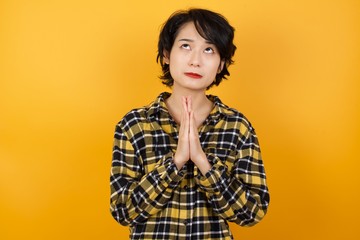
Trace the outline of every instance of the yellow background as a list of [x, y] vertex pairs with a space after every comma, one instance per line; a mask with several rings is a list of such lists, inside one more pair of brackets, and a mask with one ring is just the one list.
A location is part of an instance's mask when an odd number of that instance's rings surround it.
[[236, 239], [359, 239], [359, 185], [360, 59], [360, 2], [356, 0], [297, 0], [171, 1], [167, 0], [137, 1], [106, 0], [102, 1], [38, 0], [29, 1], [1, 0], [0, 5], [0, 239], [127, 239], [129, 228], [118, 225], [109, 212], [109, 176], [114, 126], [130, 108], [142, 106], [150, 102], [162, 91], [167, 90], [158, 79], [160, 68], [155, 62], [157, 41], [160, 26], [174, 10], [195, 6], [208, 8], [224, 14], [236, 29], [236, 64], [230, 67], [231, 77], [219, 87], [208, 92], [220, 96], [225, 103], [243, 112], [255, 126], [260, 140], [271, 194], [271, 204], [267, 215], [262, 222], [249, 229], [231, 224]]

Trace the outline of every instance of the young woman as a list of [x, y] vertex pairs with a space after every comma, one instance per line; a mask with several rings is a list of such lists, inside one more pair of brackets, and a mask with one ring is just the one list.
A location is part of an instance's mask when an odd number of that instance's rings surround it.
[[206, 95], [206, 90], [214, 85], [218, 85], [229, 73], [227, 69], [232, 62], [232, 57], [236, 48], [233, 42], [234, 30], [222, 15], [203, 9], [192, 9], [174, 13], [163, 26], [160, 34], [158, 46], [158, 59], [163, 69], [162, 82], [173, 89], [171, 94], [166, 92], [160, 94], [155, 101], [147, 106], [130, 111], [116, 126], [111, 173], [111, 214], [121, 225], [130, 225], [130, 239], [233, 239], [227, 221], [231, 221], [243, 226], [256, 224], [265, 216], [269, 202], [269, 196], [264, 168], [256, 134], [251, 124], [240, 112], [225, 105], [216, 96]]

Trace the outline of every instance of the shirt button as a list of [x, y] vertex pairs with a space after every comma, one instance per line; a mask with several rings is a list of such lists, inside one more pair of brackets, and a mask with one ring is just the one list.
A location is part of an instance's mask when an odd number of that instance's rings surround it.
[[187, 225], [188, 223], [187, 219], [186, 221], [185, 219], [183, 222], [184, 225]]
[[187, 184], [186, 186], [185, 184], [184, 189], [187, 190], [188, 188]]

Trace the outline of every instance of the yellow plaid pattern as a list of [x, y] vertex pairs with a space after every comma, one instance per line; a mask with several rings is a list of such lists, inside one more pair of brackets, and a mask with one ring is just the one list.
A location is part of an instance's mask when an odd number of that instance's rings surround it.
[[213, 168], [203, 176], [195, 165], [190, 160], [181, 170], [177, 169], [173, 161], [173, 157], [176, 150], [178, 138], [178, 126], [169, 114], [164, 101], [171, 93], [164, 92], [160, 94], [156, 100], [147, 106], [130, 111], [116, 126], [114, 141], [110, 181], [111, 190], [110, 209], [113, 217], [121, 224], [130, 226], [130, 239], [233, 239], [227, 222], [231, 221], [243, 226], [257, 224], [266, 214], [269, 202], [269, 195], [264, 167], [256, 134], [254, 129], [248, 120], [240, 113], [222, 103], [218, 97], [209, 95], [209, 99], [214, 102], [214, 107], [199, 131], [199, 136], [202, 147]]

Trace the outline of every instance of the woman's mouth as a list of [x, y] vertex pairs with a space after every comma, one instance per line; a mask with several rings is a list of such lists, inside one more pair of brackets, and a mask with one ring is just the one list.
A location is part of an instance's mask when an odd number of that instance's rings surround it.
[[202, 75], [196, 73], [190, 72], [186, 72], [185, 75], [191, 78], [198, 79], [202, 78]]

